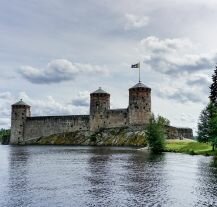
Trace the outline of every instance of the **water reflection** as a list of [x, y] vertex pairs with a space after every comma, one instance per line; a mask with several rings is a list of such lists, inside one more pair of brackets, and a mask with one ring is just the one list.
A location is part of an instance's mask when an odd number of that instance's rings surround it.
[[10, 206], [26, 206], [30, 204], [31, 203], [28, 203], [30, 195], [28, 194], [30, 193], [28, 187], [28, 162], [29, 154], [26, 148], [20, 147], [10, 147], [9, 150], [9, 177], [8, 190], [7, 195], [8, 193], [7, 201], [7, 205]]
[[126, 174], [124, 178], [124, 183], [128, 183], [128, 185], [124, 187], [128, 193], [128, 197], [125, 204], [128, 206], [140, 206], [138, 205], [144, 206], [148, 204], [153, 204], [151, 205], [157, 204], [161, 206], [166, 202], [163, 200], [167, 198], [166, 193], [166, 188], [164, 180], [164, 172], [163, 174], [165, 164], [164, 159], [164, 154], [160, 155], [154, 155], [147, 152], [138, 152], [136, 153], [132, 153], [127, 162], [125, 169]]
[[106, 201], [106, 205], [108, 205], [107, 200], [107, 198], [111, 196], [110, 175], [111, 171], [110, 173], [109, 163], [111, 156], [112, 156], [110, 148], [106, 148], [102, 147], [104, 148], [91, 148], [89, 151], [88, 165], [87, 169], [89, 173], [87, 177], [86, 178], [89, 183], [89, 187], [87, 192], [88, 198], [86, 202], [87, 207], [88, 206], [96, 206], [105, 205], [105, 201]]
[[198, 169], [199, 169], [198, 173], [197, 184], [195, 188], [195, 190], [197, 194], [197, 201], [194, 206], [196, 206], [195, 207], [199, 205], [204, 206], [217, 206], [217, 199], [216, 201], [217, 195], [217, 164], [216, 160], [217, 161], [215, 157], [210, 158], [210, 162], [207, 162], [207, 159], [203, 157], [199, 160], [198, 161]]
[[146, 152], [130, 148], [109, 148], [53, 146], [54, 147], [14, 147], [0, 146], [0, 152], [1, 156], [0, 163], [0, 206], [7, 207], [18, 207], [29, 206], [33, 207], [44, 206], [116, 206], [170, 206], [174, 207], [201, 206], [217, 206], [217, 169], [216, 164], [211, 157], [196, 156], [168, 153], [162, 155], [154, 156]]

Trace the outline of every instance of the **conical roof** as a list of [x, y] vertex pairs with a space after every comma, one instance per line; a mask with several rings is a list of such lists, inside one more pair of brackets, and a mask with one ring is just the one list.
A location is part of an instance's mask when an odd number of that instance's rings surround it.
[[98, 89], [92, 93], [90, 94], [109, 94], [100, 87], [98, 88], [100, 89]]
[[20, 101], [19, 101], [12, 105], [15, 106], [29, 106], [29, 105], [25, 103], [21, 98]]
[[138, 83], [129, 89], [142, 88], [146, 88], [150, 89], [151, 88], [145, 85], [141, 82]]

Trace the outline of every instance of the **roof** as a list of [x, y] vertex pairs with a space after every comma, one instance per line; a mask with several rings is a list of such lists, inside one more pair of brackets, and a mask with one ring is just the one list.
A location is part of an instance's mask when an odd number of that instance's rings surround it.
[[100, 87], [98, 88], [100, 89], [98, 89], [92, 93], [90, 94], [109, 94]]
[[145, 85], [141, 82], [138, 83], [129, 89], [140, 88], [146, 88], [150, 89], [151, 88]]
[[29, 106], [29, 105], [25, 103], [21, 98], [20, 101], [19, 101], [12, 105], [15, 106]]

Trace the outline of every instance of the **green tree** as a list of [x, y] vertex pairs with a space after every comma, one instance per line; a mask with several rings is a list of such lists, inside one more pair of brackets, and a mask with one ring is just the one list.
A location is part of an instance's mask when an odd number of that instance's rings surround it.
[[9, 144], [10, 134], [10, 130], [6, 129], [1, 129], [0, 132], [0, 143], [5, 144]]
[[210, 115], [210, 111], [211, 103], [210, 103], [205, 107], [207, 108], [203, 109], [200, 115], [198, 125], [198, 136], [197, 138], [199, 142], [208, 142], [209, 140], [209, 131]]
[[214, 152], [216, 145], [217, 147], [217, 108], [216, 104], [212, 103], [211, 103], [208, 108], [210, 116], [208, 124], [208, 135], [209, 139], [208, 137], [209, 142], [211, 142], [213, 149]]
[[199, 118], [198, 127], [198, 141], [205, 142], [210, 142], [212, 145], [214, 151], [217, 145], [217, 67], [216, 65], [214, 72], [214, 73], [212, 76], [212, 83], [210, 87], [210, 97], [209, 95], [210, 102], [207, 106], [201, 113]]
[[165, 123], [167, 120], [160, 116], [159, 115], [156, 119], [154, 115], [152, 115], [152, 116], [147, 127], [147, 137], [149, 145], [150, 148], [153, 153], [162, 153], [160, 152], [164, 151], [165, 145], [166, 132], [165, 127]]
[[212, 76], [212, 83], [210, 87], [210, 96], [209, 96], [211, 103], [215, 104], [216, 106], [217, 104], [217, 64], [214, 71], [214, 74]]

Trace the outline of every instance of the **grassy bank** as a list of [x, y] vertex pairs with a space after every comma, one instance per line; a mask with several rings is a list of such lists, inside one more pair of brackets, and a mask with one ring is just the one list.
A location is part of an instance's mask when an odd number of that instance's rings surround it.
[[216, 151], [212, 151], [212, 147], [210, 144], [204, 143], [200, 143], [195, 141], [187, 140], [167, 140], [166, 143], [166, 147], [165, 151], [167, 152], [171, 152], [184, 153], [194, 155], [207, 155], [205, 156], [216, 155], [217, 153], [217, 149]]

